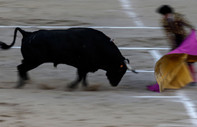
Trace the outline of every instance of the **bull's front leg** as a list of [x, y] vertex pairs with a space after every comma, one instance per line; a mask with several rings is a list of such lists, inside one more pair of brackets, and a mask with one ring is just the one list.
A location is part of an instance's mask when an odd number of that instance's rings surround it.
[[69, 84], [68, 84], [67, 88], [72, 89], [76, 89], [79, 83], [82, 79], [82, 77], [78, 76], [78, 78], [74, 81]]
[[77, 72], [78, 76], [77, 79], [71, 83], [67, 86], [69, 89], [76, 89], [79, 83], [82, 81], [82, 85], [85, 87], [87, 87], [87, 85], [88, 85], [86, 80], [87, 72], [83, 71], [78, 69], [78, 74]]
[[83, 75], [82, 84], [84, 88], [87, 88], [88, 86], [87, 79], [86, 81], [87, 74], [87, 73]]

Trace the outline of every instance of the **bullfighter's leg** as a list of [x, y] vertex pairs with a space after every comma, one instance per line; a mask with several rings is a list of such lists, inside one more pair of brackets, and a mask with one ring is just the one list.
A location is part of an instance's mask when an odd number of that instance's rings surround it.
[[38, 64], [39, 63], [28, 62], [24, 62], [23, 60], [22, 64], [21, 64], [17, 66], [19, 78], [18, 82], [15, 88], [22, 88], [25, 84], [26, 82], [29, 78], [27, 73], [28, 71], [33, 69], [40, 65], [40, 63]]
[[87, 86], [86, 77], [87, 73], [83, 71], [78, 69], [78, 75], [77, 79], [70, 84], [69, 83], [68, 88], [73, 89], [75, 89], [81, 81], [83, 81], [82, 84], [83, 82], [83, 86]]

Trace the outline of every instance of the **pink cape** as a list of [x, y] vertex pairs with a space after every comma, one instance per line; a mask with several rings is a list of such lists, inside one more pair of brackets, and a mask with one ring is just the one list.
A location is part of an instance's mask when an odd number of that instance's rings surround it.
[[179, 47], [168, 53], [169, 54], [178, 54], [182, 53], [190, 55], [195, 55], [193, 56], [197, 55], [197, 45], [196, 34], [195, 30], [192, 30], [190, 34]]
[[[170, 54], [188, 54], [189, 56], [193, 56], [193, 57], [197, 56], [197, 45], [196, 34], [195, 30], [192, 30], [190, 34], [188, 36], [179, 47], [178, 47], [172, 51], [163, 56], [164, 57]], [[156, 84], [148, 86], [147, 87], [148, 90], [157, 92], [161, 92], [160, 89], [159, 85], [157, 82]], [[194, 60], [195, 61], [190, 61], [192, 62], [196, 61]]]

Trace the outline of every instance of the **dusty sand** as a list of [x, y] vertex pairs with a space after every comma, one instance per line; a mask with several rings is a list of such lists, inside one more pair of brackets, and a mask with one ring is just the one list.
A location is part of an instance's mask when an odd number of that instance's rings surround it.
[[[0, 58], [0, 127], [41, 127], [45, 126], [50, 127], [190, 127], [196, 125], [186, 111], [183, 104], [176, 97], [171, 99], [139, 98], [135, 96], [177, 96], [177, 93], [183, 93], [188, 96], [196, 106], [196, 87], [189, 86], [180, 90], [168, 90], [163, 93], [155, 93], [146, 90], [146, 86], [155, 83], [154, 73], [142, 73], [136, 74], [130, 73], [126, 73], [118, 87], [114, 88], [110, 86], [104, 71], [100, 70], [94, 74], [90, 73], [88, 79], [91, 88], [96, 88], [96, 91], [85, 91], [80, 87], [75, 91], [70, 92], [64, 89], [67, 84], [75, 79], [76, 68], [65, 65], [60, 65], [55, 69], [52, 64], [44, 64], [33, 70], [30, 73], [31, 82], [26, 85], [24, 89], [13, 89], [17, 81], [17, 73], [16, 66], [20, 64], [22, 57], [19, 49], [13, 49], [6, 51], [1, 51]], [[120, 2], [115, 0], [38, 0], [31, 0], [27, 1], [23, 0], [0, 0], [0, 25], [15, 25], [30, 26], [34, 25], [38, 26], [42, 25], [47, 26], [136, 26], [132, 19], [128, 16], [122, 8]], [[155, 13], [155, 9], [162, 4], [169, 4], [175, 6], [177, 10], [187, 15], [191, 22], [196, 26], [197, 17], [196, 1], [192, 0], [184, 1], [186, 0], [147, 0], [131, 0], [133, 9], [138, 15], [145, 26], [159, 27], [159, 15]], [[161, 30], [139, 29], [99, 29], [109, 36], [115, 39], [115, 43], [119, 46], [124, 47], [128, 46], [137, 47], [167, 47], [166, 42]], [[122, 54], [126, 57], [130, 59], [131, 63], [136, 69], [147, 70], [153, 70], [154, 66], [154, 60], [147, 50], [139, 50], [125, 51], [121, 50]], [[9, 43], [12, 41], [14, 28], [0, 28], [0, 40]], [[20, 46], [21, 35], [18, 34], [17, 42], [15, 46]], [[37, 30], [36, 28], [25, 29], [29, 31]], [[167, 51], [160, 51], [164, 55]]]

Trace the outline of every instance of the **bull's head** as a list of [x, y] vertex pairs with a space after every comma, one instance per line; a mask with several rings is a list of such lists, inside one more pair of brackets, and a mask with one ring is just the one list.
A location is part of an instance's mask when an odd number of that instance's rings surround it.
[[136, 71], [132, 69], [130, 65], [129, 66], [129, 61], [130, 60], [126, 59], [121, 63], [116, 65], [115, 64], [113, 68], [107, 71], [106, 75], [111, 85], [115, 87], [116, 86], [118, 85], [126, 71], [127, 71], [127, 69], [132, 71], [133, 72], [137, 73], [136, 72]]

